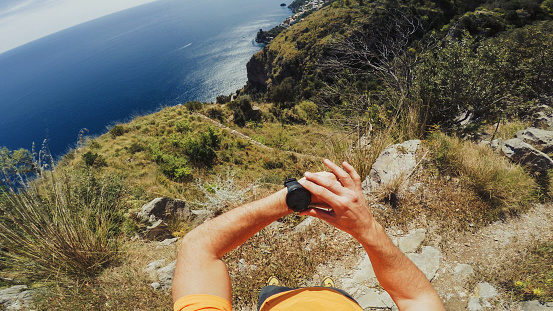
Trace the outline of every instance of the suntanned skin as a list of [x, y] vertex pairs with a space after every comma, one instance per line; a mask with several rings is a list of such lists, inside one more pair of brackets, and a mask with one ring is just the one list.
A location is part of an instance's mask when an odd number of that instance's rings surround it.
[[[383, 227], [374, 220], [362, 193], [360, 177], [351, 165], [342, 162], [343, 169], [327, 159], [324, 163], [332, 172], [307, 173], [299, 182], [312, 193], [312, 205], [326, 210], [314, 208], [306, 210], [300, 214], [319, 218], [350, 234], [360, 242], [368, 254], [379, 282], [390, 295], [400, 310], [445, 310], [436, 292], [424, 275], [392, 242], [385, 233]], [[172, 290], [174, 302], [183, 296], [195, 294], [206, 294], [218, 296], [231, 301], [231, 281], [225, 264], [221, 259], [223, 255], [237, 247], [269, 224], [293, 211], [286, 206], [285, 199], [287, 190], [283, 189], [270, 196], [234, 209], [197, 227], [185, 236], [178, 255]]]

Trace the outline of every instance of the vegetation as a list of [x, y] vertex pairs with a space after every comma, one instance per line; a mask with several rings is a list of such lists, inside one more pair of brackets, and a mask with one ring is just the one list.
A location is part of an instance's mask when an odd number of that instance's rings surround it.
[[[523, 120], [530, 108], [550, 99], [553, 86], [553, 29], [551, 0], [495, 1], [367, 1], [339, 0], [283, 32], [251, 59], [247, 69], [257, 72], [238, 96], [218, 96], [216, 105], [192, 101], [114, 126], [106, 134], [92, 140], [80, 135], [78, 149], [70, 152], [55, 167], [36, 164], [47, 154], [33, 151], [0, 149], [0, 168], [11, 182], [17, 174], [37, 173], [37, 178], [17, 188], [7, 182], [0, 188], [0, 268], [23, 283], [45, 285], [48, 289], [35, 305], [39, 309], [133, 309], [136, 302], [147, 309], [169, 309], [170, 299], [166, 293], [152, 289], [142, 267], [159, 257], [151, 252], [148, 245], [129, 239], [145, 227], [133, 217], [141, 206], [155, 197], [166, 196], [185, 199], [194, 208], [206, 209], [213, 216], [247, 201], [267, 194], [282, 186], [283, 179], [322, 169], [321, 158], [352, 163], [364, 180], [381, 151], [388, 145], [410, 139], [423, 139], [424, 154], [411, 178], [426, 185], [427, 190], [419, 192], [403, 191], [401, 181], [370, 198], [372, 203], [392, 207], [374, 211], [379, 221], [405, 228], [418, 217], [449, 231], [475, 230], [496, 220], [518, 215], [550, 191], [552, 174], [531, 175], [520, 166], [509, 163], [489, 148], [458, 137], [494, 136], [507, 139], [529, 124]], [[352, 251], [351, 240], [340, 236], [340, 243], [332, 243], [321, 235], [334, 229], [321, 223], [288, 239], [281, 237], [304, 218], [292, 215], [283, 219], [281, 228], [266, 229], [226, 256], [234, 283], [235, 307], [249, 306], [256, 299], [255, 290], [272, 274], [289, 286], [303, 286], [319, 265]], [[537, 245], [521, 262], [521, 268], [503, 285], [519, 299], [551, 300], [551, 243]], [[183, 236], [196, 222], [170, 225], [175, 236]], [[301, 272], [286, 262], [303, 262]], [[175, 249], [169, 246], [167, 259], [174, 259]]]
[[508, 283], [503, 285], [507, 288], [511, 290], [517, 300], [539, 300], [542, 302], [549, 302], [553, 301], [553, 271], [549, 263], [553, 262], [553, 242], [545, 242], [534, 246], [526, 256], [519, 263], [521, 269], [517, 269], [510, 277]]
[[3, 248], [2, 256], [3, 264], [11, 270], [38, 277], [45, 278], [55, 277], [59, 275], [84, 278], [96, 275], [117, 258], [119, 247], [118, 237], [121, 232], [120, 227], [124, 220], [121, 207], [124, 188], [122, 180], [116, 176], [108, 175], [99, 177], [89, 169], [77, 169], [64, 172], [60, 174], [45, 176], [41, 180], [26, 184], [25, 188], [18, 191], [6, 186], [2, 192], [2, 204], [0, 230]]

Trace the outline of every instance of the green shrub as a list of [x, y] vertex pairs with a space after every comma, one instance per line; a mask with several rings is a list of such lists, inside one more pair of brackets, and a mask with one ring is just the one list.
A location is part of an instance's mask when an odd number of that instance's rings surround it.
[[186, 121], [180, 121], [176, 123], [175, 127], [176, 131], [182, 133], [190, 131], [192, 128], [190, 122]]
[[96, 176], [92, 170], [86, 170], [64, 172], [34, 181], [16, 192], [7, 188], [2, 191], [4, 199], [0, 204], [2, 216], [0, 220], [0, 237], [3, 250], [2, 261], [13, 271], [20, 271], [31, 276], [45, 278], [61, 275], [76, 277], [88, 277], [96, 275], [118, 257], [120, 226], [124, 220], [121, 203], [124, 190], [122, 179], [117, 175]]
[[109, 132], [112, 138], [114, 138], [122, 135], [126, 133], [126, 129], [121, 125], [115, 125]]
[[208, 127], [207, 132], [201, 133], [199, 137], [189, 136], [185, 139], [184, 144], [185, 152], [191, 162], [195, 163], [197, 165], [203, 165], [211, 167], [214, 161], [217, 157], [215, 150], [219, 149], [221, 141], [219, 134], [218, 135], [212, 127]]
[[91, 167], [98, 167], [107, 166], [107, 163], [105, 159], [102, 155], [88, 151], [82, 155], [82, 158], [86, 166]]
[[143, 144], [139, 142], [132, 142], [128, 149], [128, 151], [132, 154], [134, 154], [138, 152], [144, 151], [146, 150], [146, 146]]
[[183, 105], [190, 111], [197, 111], [202, 109], [204, 104], [198, 101], [190, 101], [188, 102], [187, 102]]
[[151, 147], [152, 158], [158, 165], [159, 170], [166, 176], [171, 179], [177, 181], [181, 182], [190, 181], [193, 173], [192, 169], [188, 167], [188, 162], [185, 158], [178, 156], [162, 152], [159, 148], [160, 147], [156, 145]]

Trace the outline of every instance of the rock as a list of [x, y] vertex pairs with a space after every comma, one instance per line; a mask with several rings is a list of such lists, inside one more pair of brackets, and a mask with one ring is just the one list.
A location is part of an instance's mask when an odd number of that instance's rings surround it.
[[497, 290], [489, 283], [484, 282], [482, 283], [478, 283], [474, 291], [474, 296], [468, 301], [467, 309], [471, 311], [477, 311], [482, 310], [486, 308], [490, 308], [492, 306], [491, 301], [498, 296]]
[[421, 142], [420, 140], [410, 140], [402, 143], [393, 145], [386, 148], [384, 150], [375, 161], [365, 181], [363, 181], [363, 190], [369, 193], [378, 190], [379, 188], [387, 186], [396, 182], [402, 178], [406, 178], [413, 171], [417, 164], [416, 158], [416, 154]]
[[474, 270], [471, 265], [465, 264], [458, 264], [454, 267], [453, 274], [458, 278], [456, 279], [464, 280], [471, 276], [474, 271]]
[[393, 301], [390, 297], [386, 292], [382, 292], [376, 289], [370, 288], [365, 291], [365, 293], [358, 296], [359, 297], [354, 297], [361, 307], [362, 309], [373, 308], [390, 308], [394, 305]]
[[412, 252], [416, 251], [424, 240], [426, 236], [426, 229], [415, 229], [417, 230], [412, 230], [405, 236], [398, 238], [398, 246], [401, 251], [405, 253]]
[[498, 139], [494, 139], [490, 144], [490, 146], [492, 149], [493, 150], [497, 152], [497, 151], [501, 150], [501, 147], [503, 143], [503, 139], [499, 138]]
[[186, 206], [185, 201], [166, 197], [161, 197], [155, 199], [143, 206], [141, 210], [137, 216], [143, 221], [148, 221], [152, 223], [160, 219], [166, 220], [178, 217], [180, 219], [187, 219], [191, 213], [190, 209]]
[[0, 290], [0, 305], [4, 309], [8, 311], [17, 310], [26, 310], [32, 304], [33, 296], [35, 292], [34, 290], [28, 290], [28, 287], [25, 285], [16, 285], [6, 289]]
[[548, 107], [541, 111], [535, 113], [534, 118], [534, 127], [544, 129], [553, 129], [553, 112], [549, 111], [552, 109], [548, 106], [544, 105], [544, 107]]
[[175, 238], [166, 239], [160, 242], [159, 241], [159, 246], [168, 246], [173, 244], [177, 242], [178, 240], [179, 239], [175, 237]]
[[405, 255], [424, 273], [428, 280], [432, 281], [436, 274], [439, 268], [441, 255], [439, 251], [435, 248], [430, 246], [424, 246], [420, 254], [414, 253], [409, 253]]
[[175, 238], [169, 229], [167, 225], [161, 221], [158, 220], [155, 224], [149, 227], [147, 231], [143, 234], [142, 238], [147, 240], [150, 241], [163, 241], [167, 239], [171, 239]]
[[156, 273], [162, 290], [166, 290], [171, 288], [175, 269], [176, 265], [176, 260], [175, 260], [168, 265], [159, 269], [158, 269]]
[[527, 143], [532, 144], [530, 145], [538, 146], [544, 153], [548, 153], [553, 152], [553, 131], [544, 130], [536, 128], [529, 128], [524, 130], [518, 131], [515, 135], [515, 137], [520, 139]]
[[309, 229], [316, 220], [318, 218], [312, 217], [308, 217], [304, 220], [294, 228], [293, 232], [296, 233], [304, 232]]
[[544, 153], [536, 149], [530, 145], [517, 138], [516, 138], [505, 141], [501, 147], [502, 152], [512, 161], [517, 163], [521, 163], [528, 166], [535, 171], [544, 171], [548, 170], [553, 169], [553, 160], [548, 156]]
[[154, 282], [149, 285], [154, 289], [157, 290], [161, 288], [161, 284], [158, 282]]
[[534, 301], [526, 301], [521, 303], [521, 311], [552, 311], [553, 309], [553, 303], [543, 304], [536, 300], [532, 300]]
[[423, 185], [425, 184], [419, 182], [415, 183], [408, 188], [409, 192], [414, 193], [415, 193], [423, 186], [425, 186]]
[[150, 277], [154, 278], [158, 276], [156, 276], [156, 271], [161, 268], [165, 264], [166, 260], [164, 259], [159, 259], [161, 260], [157, 260], [150, 263], [145, 267], [143, 268], [143, 272], [144, 272], [150, 275]]

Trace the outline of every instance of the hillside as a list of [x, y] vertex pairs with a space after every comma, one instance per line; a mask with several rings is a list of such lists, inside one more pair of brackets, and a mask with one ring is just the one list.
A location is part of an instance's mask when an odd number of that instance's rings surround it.
[[[39, 310], [132, 310], [171, 310], [170, 286], [179, 239], [199, 224], [237, 206], [281, 189], [285, 177], [300, 177], [306, 171], [323, 171], [322, 158], [351, 163], [359, 171], [373, 214], [404, 253], [420, 266], [437, 290], [448, 310], [551, 310], [553, 301], [553, 216], [552, 211], [553, 179], [553, 28], [551, 0], [474, 2], [440, 1], [358, 1], [338, 0], [280, 34], [248, 63], [249, 84], [238, 94], [217, 97], [217, 103], [188, 102], [116, 125], [97, 138], [80, 135], [77, 147], [55, 163], [46, 148], [30, 151], [0, 149], [0, 169], [5, 172], [0, 188], [0, 264], [3, 307]], [[288, 286], [314, 285], [329, 274], [369, 310], [393, 310], [393, 304], [371, 274], [371, 263], [353, 238], [314, 218], [290, 215], [270, 225], [225, 258], [233, 283], [233, 305], [236, 310], [253, 310], [259, 290], [272, 274]], [[29, 181], [17, 178], [16, 171], [36, 178]], [[302, 270], [288, 263], [302, 262]]]

